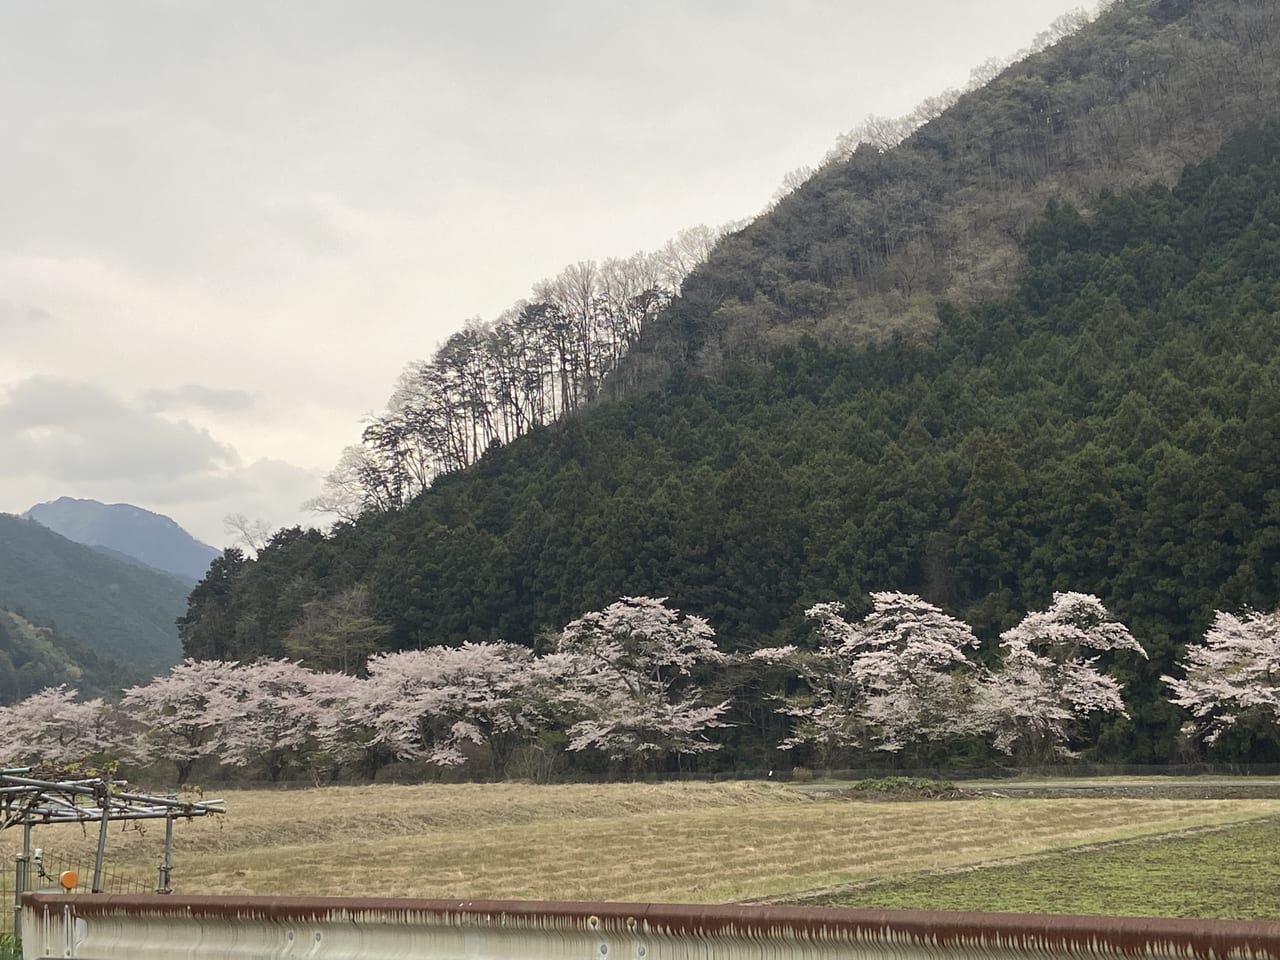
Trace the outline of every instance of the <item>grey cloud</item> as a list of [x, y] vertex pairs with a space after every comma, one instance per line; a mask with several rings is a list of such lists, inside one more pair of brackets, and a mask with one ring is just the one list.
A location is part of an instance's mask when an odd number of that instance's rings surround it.
[[57, 318], [47, 310], [37, 305], [0, 299], [0, 330], [8, 331], [48, 326], [57, 323]]
[[303, 468], [278, 459], [263, 458], [216, 477], [205, 477], [200, 484], [191, 483], [184, 488], [171, 487], [158, 492], [148, 501], [153, 507], [172, 516], [207, 543], [226, 546], [230, 539], [223, 526], [223, 518], [232, 513], [240, 513], [252, 519], [264, 519], [274, 528], [294, 525], [317, 526], [321, 519], [302, 509], [301, 504], [321, 490], [323, 471]]
[[12, 476], [43, 474], [70, 482], [131, 480], [150, 483], [164, 483], [235, 466], [239, 458], [233, 448], [214, 439], [208, 432], [185, 421], [170, 421], [90, 383], [38, 376], [11, 386], [0, 405], [0, 445], [8, 454], [0, 464], [0, 473]]
[[340, 223], [334, 214], [319, 203], [296, 201], [274, 201], [266, 204], [264, 214], [268, 222], [278, 235], [307, 254], [328, 257], [342, 253], [350, 248], [352, 241], [352, 231]]
[[247, 391], [212, 387], [201, 384], [187, 383], [171, 389], [152, 389], [143, 394], [142, 403], [147, 412], [159, 412], [177, 409], [197, 409], [215, 413], [240, 413], [252, 410], [256, 402], [255, 395]]

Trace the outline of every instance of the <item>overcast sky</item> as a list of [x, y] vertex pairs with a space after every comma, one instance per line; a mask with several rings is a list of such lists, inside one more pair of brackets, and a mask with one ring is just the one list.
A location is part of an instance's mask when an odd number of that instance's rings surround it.
[[61, 495], [130, 502], [168, 515], [216, 547], [228, 541], [221, 518], [235, 511], [279, 525], [309, 520], [301, 508], [369, 415], [383, 407], [399, 371], [476, 315], [490, 319], [569, 263], [655, 249], [683, 227], [742, 219], [762, 210], [788, 170], [818, 162], [837, 136], [871, 113], [898, 116], [926, 97], [965, 82], [972, 66], [1023, 47], [1056, 17], [1080, 4], [1064, 0], [711, 0], [456, 2], [241, 2], [0, 0], [0, 398], [0, 511], [16, 512]]

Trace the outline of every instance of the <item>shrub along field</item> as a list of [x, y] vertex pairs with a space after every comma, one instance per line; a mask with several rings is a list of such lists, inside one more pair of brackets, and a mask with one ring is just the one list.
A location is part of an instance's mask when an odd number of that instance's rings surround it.
[[[962, 900], [935, 901], [932, 889], [963, 891], [988, 871], [935, 875], [1011, 858], [1031, 858], [1084, 845], [1171, 834], [1280, 816], [1280, 800], [1062, 799], [859, 800], [840, 793], [807, 793], [778, 784], [666, 784], [538, 785], [502, 784], [336, 787], [295, 791], [227, 791], [227, 815], [176, 826], [174, 886], [178, 893], [391, 896], [717, 902], [751, 899], [806, 900], [821, 890], [846, 892], [846, 902], [942, 907]], [[978, 891], [963, 906], [1065, 912], [1082, 909], [1071, 896], [1091, 867], [1086, 864], [1054, 881], [1054, 860], [1032, 859], [1016, 869], [1041, 872], [1019, 900], [988, 900]], [[153, 824], [144, 831], [114, 828], [108, 841], [109, 869], [145, 880], [154, 877], [164, 832]], [[1144, 901], [1146, 861], [1122, 859], [1140, 846], [1113, 847], [1115, 881], [1135, 890], [1120, 912], [1198, 912], [1190, 900], [1172, 901], [1156, 891]], [[80, 856], [90, 852], [97, 835], [62, 826], [36, 829], [34, 842], [52, 853]], [[1242, 903], [1252, 904], [1280, 882], [1280, 872], [1259, 859], [1255, 871], [1240, 871]], [[1205, 850], [1163, 842], [1150, 846], [1169, 875], [1193, 869]], [[911, 882], [850, 893], [845, 885], [897, 879]], [[1239, 833], [1242, 848], [1256, 828], [1280, 837], [1280, 825], [1270, 823]], [[1233, 831], [1192, 838], [1201, 843], [1232, 843]], [[1214, 901], [1205, 911], [1231, 914], [1232, 904]]]

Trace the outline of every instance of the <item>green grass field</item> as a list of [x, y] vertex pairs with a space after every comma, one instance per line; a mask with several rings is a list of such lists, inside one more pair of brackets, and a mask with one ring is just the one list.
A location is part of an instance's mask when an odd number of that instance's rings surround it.
[[1260, 822], [1200, 832], [1115, 843], [1093, 848], [1039, 855], [1022, 863], [982, 867], [870, 885], [822, 900], [829, 905], [959, 910], [1253, 919], [1280, 919], [1280, 820], [1272, 818]]

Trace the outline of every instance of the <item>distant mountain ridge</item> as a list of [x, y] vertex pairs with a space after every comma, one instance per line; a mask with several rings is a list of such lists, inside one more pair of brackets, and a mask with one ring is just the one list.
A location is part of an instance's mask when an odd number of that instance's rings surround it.
[[[170, 574], [112, 557], [91, 547], [73, 542], [30, 518], [0, 513], [0, 610], [9, 611], [35, 626], [54, 628], [42, 641], [55, 643], [60, 636], [91, 652], [96, 659], [116, 663], [100, 665], [111, 677], [98, 677], [93, 663], [84, 663], [77, 650], [66, 649], [67, 658], [82, 665], [91, 685], [111, 685], [119, 672], [127, 680], [144, 679], [170, 666], [181, 657], [175, 618], [184, 612], [189, 584]], [[60, 670], [49, 674], [49, 683], [71, 679]]]
[[56, 500], [35, 505], [28, 510], [25, 515], [69, 540], [130, 558], [155, 569], [175, 575], [193, 584], [204, 576], [213, 558], [219, 555], [219, 550], [197, 540], [169, 517], [126, 503], [105, 504], [95, 500], [61, 497]]

